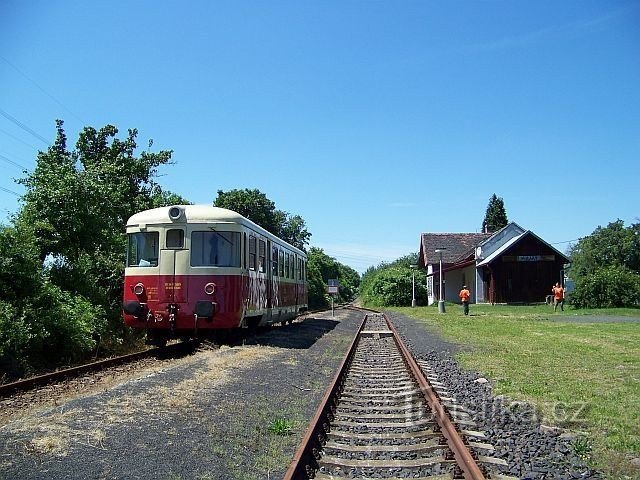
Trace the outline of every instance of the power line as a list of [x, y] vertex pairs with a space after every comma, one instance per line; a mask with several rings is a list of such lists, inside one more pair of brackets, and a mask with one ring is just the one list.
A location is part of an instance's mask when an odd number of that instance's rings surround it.
[[34, 80], [24, 73], [8, 60], [4, 57], [0, 55], [0, 59], [1, 59], [21, 75], [28, 80], [44, 94], [64, 109], [82, 123], [87, 123], [78, 116], [55, 97], [49, 93]]
[[555, 245], [569, 243], [579, 241], [582, 239], [580, 238], [576, 239], [564, 241], [551, 243], [553, 244], [551, 245]]
[[16, 196], [17, 197], [21, 197], [23, 196], [18, 193], [0, 186], [0, 190], [1, 190], [10, 194], [12, 194]]
[[44, 143], [48, 146], [50, 145], [49, 141], [37, 133], [29, 127], [12, 116], [0, 108], [0, 114], [12, 122], [19, 127]]
[[2, 129], [0, 129], [0, 133], [1, 132], [19, 142], [26, 146], [28, 146], [37, 152], [40, 150], [36, 147], [35, 147], [27, 142], [24, 141], [18, 137]]
[[0, 155], [0, 160], [4, 160], [6, 162], [24, 170], [28, 170], [28, 168], [21, 164], [12, 160], [9, 158], [1, 154]]

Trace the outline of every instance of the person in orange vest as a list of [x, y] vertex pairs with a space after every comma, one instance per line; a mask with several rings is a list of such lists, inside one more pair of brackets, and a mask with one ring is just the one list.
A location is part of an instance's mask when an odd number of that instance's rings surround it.
[[564, 290], [560, 284], [561, 283], [556, 283], [554, 287], [553, 286], [552, 291], [554, 298], [554, 312], [557, 311], [557, 306], [560, 305], [561, 311], [563, 311], [564, 297]]
[[469, 307], [470, 291], [468, 290], [466, 285], [465, 284], [459, 294], [459, 296], [462, 302], [464, 315], [467, 316], [469, 315]]

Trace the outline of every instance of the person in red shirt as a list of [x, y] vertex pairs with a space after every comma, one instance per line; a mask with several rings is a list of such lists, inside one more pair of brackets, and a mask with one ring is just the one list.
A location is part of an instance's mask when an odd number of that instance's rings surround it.
[[465, 284], [459, 294], [459, 296], [462, 302], [464, 315], [467, 316], [469, 315], [469, 307], [470, 291], [468, 290], [466, 285]]
[[561, 283], [556, 283], [554, 287], [552, 288], [552, 292], [554, 297], [553, 302], [554, 300], [554, 312], [557, 311], [557, 308], [559, 304], [562, 312], [563, 311], [564, 297], [564, 290], [560, 284]]

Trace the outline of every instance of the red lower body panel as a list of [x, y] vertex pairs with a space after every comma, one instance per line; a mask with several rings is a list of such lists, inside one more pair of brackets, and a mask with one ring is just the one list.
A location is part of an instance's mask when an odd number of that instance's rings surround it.
[[[134, 276], [129, 274], [125, 279], [123, 304], [125, 325], [135, 328], [172, 331], [177, 334], [194, 332], [196, 328], [200, 331], [220, 329], [231, 329], [240, 327], [244, 317], [272, 315], [279, 317], [283, 311], [289, 314], [296, 314], [299, 307], [307, 305], [305, 285], [292, 283], [270, 282], [261, 276], [233, 275], [178, 275], [174, 276], [156, 275]], [[204, 287], [214, 283], [213, 294], [207, 294]], [[205, 316], [195, 316], [197, 311], [201, 314], [206, 311]]]

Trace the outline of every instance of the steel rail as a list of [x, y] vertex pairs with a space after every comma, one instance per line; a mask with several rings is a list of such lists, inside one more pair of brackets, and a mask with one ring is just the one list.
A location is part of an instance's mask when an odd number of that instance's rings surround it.
[[338, 390], [342, 387], [348, 370], [348, 366], [351, 362], [355, 353], [360, 333], [366, 323], [368, 315], [365, 316], [357, 331], [334, 377], [326, 391], [302, 440], [294, 455], [289, 467], [285, 473], [283, 480], [305, 480], [312, 477], [312, 473], [306, 470], [310, 467], [316, 469], [318, 465], [316, 456], [320, 449], [325, 438], [325, 424], [333, 414], [332, 411], [336, 405], [332, 402], [336, 399]]
[[449, 447], [453, 453], [456, 460], [457, 464], [462, 470], [464, 478], [472, 480], [483, 480], [486, 478], [465, 444], [455, 426], [447, 414], [445, 408], [440, 401], [435, 391], [423, 374], [421, 369], [408, 349], [400, 339], [398, 332], [386, 314], [382, 313], [390, 328], [393, 332], [394, 339], [398, 347], [404, 356], [406, 364], [411, 371], [431, 409], [437, 422], [440, 427]]
[[101, 370], [113, 366], [128, 363], [137, 360], [155, 355], [170, 353], [177, 351], [188, 346], [189, 342], [173, 344], [162, 348], [154, 348], [147, 350], [106, 359], [32, 377], [10, 383], [0, 385], [0, 399], [9, 396], [17, 392], [30, 390], [39, 386], [45, 385], [57, 380], [78, 376], [84, 373]]
[[[350, 365], [356, 351], [356, 347], [361, 333], [367, 321], [368, 313], [364, 318], [332, 381], [328, 387], [302, 440], [293, 457], [288, 469], [285, 473], [283, 480], [306, 480], [313, 477], [318, 467], [319, 452], [326, 437], [325, 429], [332, 418], [337, 399], [337, 393], [342, 387]], [[411, 353], [401, 340], [397, 330], [393, 325], [386, 314], [382, 314], [403, 357], [405, 364], [418, 384], [429, 406], [433, 411], [436, 422], [439, 426], [456, 461], [465, 478], [471, 480], [482, 480], [486, 478], [465, 444], [453, 423], [449, 418], [435, 391], [426, 378]], [[345, 307], [349, 309], [381, 313], [374, 310], [351, 307]]]

